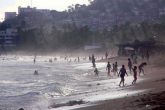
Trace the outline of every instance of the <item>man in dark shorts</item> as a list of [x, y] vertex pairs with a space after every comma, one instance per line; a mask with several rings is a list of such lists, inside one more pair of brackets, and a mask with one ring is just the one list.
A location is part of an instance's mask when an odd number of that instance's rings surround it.
[[111, 66], [110, 62], [108, 62], [106, 70], [108, 70], [108, 71], [107, 75], [110, 76]]
[[126, 73], [127, 77], [129, 75], [127, 73], [124, 65], [122, 65], [122, 67], [119, 72], [118, 76], [122, 77], [121, 78], [121, 82], [120, 80], [119, 87], [121, 84], [122, 82], [124, 87], [125, 86], [124, 83], [125, 79], [124, 78]]
[[139, 77], [142, 71], [143, 75], [145, 75], [144, 72], [144, 68], [143, 70], [144, 66], [148, 65], [146, 64], [148, 63], [144, 62], [142, 63], [138, 66], [139, 72]]

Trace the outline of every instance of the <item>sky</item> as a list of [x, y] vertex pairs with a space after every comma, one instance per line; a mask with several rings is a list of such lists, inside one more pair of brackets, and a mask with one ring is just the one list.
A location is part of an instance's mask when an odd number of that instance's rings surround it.
[[0, 21], [2, 21], [4, 17], [4, 12], [17, 12], [18, 8], [18, 6], [25, 7], [33, 5], [31, 6], [33, 7], [37, 7], [37, 9], [52, 9], [60, 11], [62, 11], [66, 9], [67, 9], [67, 7], [73, 4], [89, 4], [88, 0], [0, 0]]

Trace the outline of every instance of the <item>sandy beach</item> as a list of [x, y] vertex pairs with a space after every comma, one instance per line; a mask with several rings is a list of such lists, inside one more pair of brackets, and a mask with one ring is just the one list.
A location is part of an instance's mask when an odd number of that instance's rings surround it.
[[[138, 80], [142, 80], [141, 81], [134, 85], [129, 87], [123, 87], [123, 90], [128, 90], [139, 91], [143, 91], [133, 95], [131, 95], [129, 93], [123, 97], [119, 97], [117, 98], [111, 99], [104, 101], [100, 101], [90, 104], [92, 105], [88, 104], [85, 108], [85, 106], [79, 108], [71, 109], [74, 110], [165, 110], [165, 87], [164, 89], [165, 81], [165, 77], [164, 70], [165, 72], [164, 63], [159, 63], [152, 61], [150, 61], [149, 64], [145, 69], [146, 73], [146, 75], [138, 77]], [[127, 64], [127, 58], [112, 58], [114, 59], [109, 59], [110, 62], [118, 61], [120, 65], [121, 64]], [[162, 60], [161, 62], [163, 62]]]
[[[23, 108], [26, 110], [164, 110], [165, 89], [164, 86], [165, 79], [164, 68], [164, 62], [162, 59], [162, 57], [150, 60], [145, 68], [145, 75], [138, 76], [137, 84], [133, 85], [132, 86], [133, 76], [128, 72], [129, 75], [125, 77], [125, 87], [119, 87], [120, 78], [112, 72], [111, 76], [107, 76], [106, 65], [108, 60], [112, 63], [117, 61], [120, 69], [122, 64], [126, 65], [127, 70], [127, 57], [114, 57], [107, 60], [100, 60], [96, 62], [97, 67], [99, 71], [99, 75], [97, 76], [94, 74], [93, 69], [91, 62], [87, 61], [75, 62], [68, 62], [59, 58], [59, 61], [49, 62], [50, 56], [38, 56], [37, 62], [34, 66], [33, 62], [32, 57], [26, 56], [19, 56], [18, 58], [11, 56], [3, 58], [2, 56], [1, 61], [3, 62], [0, 67], [1, 67], [1, 79], [0, 84], [1, 88], [0, 95], [0, 109], [13, 110], [18, 110], [19, 108]], [[35, 75], [33, 74], [34, 70], [38, 70], [39, 74]], [[138, 59], [139, 65], [142, 61]]]

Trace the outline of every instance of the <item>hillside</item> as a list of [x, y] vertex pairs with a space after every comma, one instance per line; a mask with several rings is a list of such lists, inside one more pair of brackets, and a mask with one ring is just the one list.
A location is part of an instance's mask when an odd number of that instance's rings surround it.
[[121, 42], [132, 42], [137, 39], [140, 40], [146, 40], [150, 39], [154, 37], [161, 41], [165, 41], [164, 34], [165, 36], [165, 1], [163, 0], [103, 0], [95, 0], [90, 2], [90, 6], [76, 4], [69, 7], [67, 11], [60, 12], [53, 10], [47, 13], [35, 12], [19, 14], [16, 18], [4, 21], [0, 26], [0, 30], [11, 27], [18, 28], [21, 39], [21, 44], [20, 44], [22, 48], [28, 48], [35, 47], [35, 49], [58, 49], [63, 48], [74, 49], [83, 48], [84, 45], [89, 44], [97, 43], [102, 44], [107, 48]]
[[160, 19], [160, 17], [165, 15], [165, 1], [163, 0], [119, 0], [94, 0], [88, 7], [78, 6], [76, 6], [72, 8], [72, 12], [71, 14], [79, 26], [82, 22], [82, 24], [86, 24], [95, 29], [99, 28], [102, 29], [106, 28], [110, 29], [115, 25], [119, 25], [124, 24], [127, 22], [136, 23], [140, 23], [144, 21], [152, 22], [153, 23], [162, 21]]

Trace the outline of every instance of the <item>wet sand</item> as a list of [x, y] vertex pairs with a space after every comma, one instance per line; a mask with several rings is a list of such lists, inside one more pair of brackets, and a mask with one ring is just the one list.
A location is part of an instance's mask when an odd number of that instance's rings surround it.
[[[153, 65], [153, 64], [152, 60], [147, 67], [145, 67], [146, 74], [139, 77], [138, 76], [138, 80], [141, 79], [142, 79], [142, 81], [130, 87], [123, 87], [123, 90], [127, 90], [128, 89], [133, 91], [146, 90], [143, 92], [132, 95], [127, 95], [123, 97], [119, 98], [110, 99], [105, 101], [100, 101], [93, 103], [90, 104], [77, 106], [77, 108], [73, 108], [72, 110], [165, 110], [165, 87], [164, 89], [165, 81], [165, 73], [164, 75], [165, 70], [164, 65], [158, 66], [160, 65]], [[109, 59], [110, 62], [118, 61], [120, 66], [122, 64], [127, 64], [127, 58], [112, 58], [114, 59]], [[105, 59], [104, 61], [106, 61]]]

